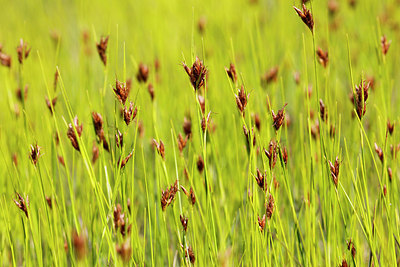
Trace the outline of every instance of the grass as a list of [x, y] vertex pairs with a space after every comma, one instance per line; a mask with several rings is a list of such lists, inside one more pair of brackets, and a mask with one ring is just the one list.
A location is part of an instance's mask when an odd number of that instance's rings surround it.
[[[1, 265], [53, 266], [76, 265], [223, 265], [314, 266], [318, 265], [393, 266], [400, 261], [399, 176], [397, 152], [400, 148], [398, 94], [399, 8], [396, 0], [355, 2], [345, 0], [311, 1], [305, 5], [313, 16], [314, 27], [307, 27], [293, 8], [303, 12], [300, 1], [164, 1], [115, 2], [105, 1], [3, 2], [8, 15], [0, 17], [1, 30], [0, 103], [4, 110], [0, 114], [0, 257]], [[102, 37], [110, 36], [101, 53], [106, 60], [104, 65], [96, 47]], [[382, 50], [382, 35], [391, 42], [386, 54]], [[96, 125], [91, 112], [98, 112], [101, 117]], [[237, 76], [226, 71], [231, 62]], [[6, 67], [7, 55], [11, 56], [11, 67]], [[21, 50], [22, 63], [18, 59], [17, 46]]]

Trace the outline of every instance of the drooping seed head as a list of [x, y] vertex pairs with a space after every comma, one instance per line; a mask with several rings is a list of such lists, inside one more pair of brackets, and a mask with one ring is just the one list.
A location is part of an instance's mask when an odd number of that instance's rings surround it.
[[324, 51], [320, 48], [318, 48], [316, 53], [317, 53], [318, 58], [321, 65], [325, 68], [326, 68], [329, 60], [328, 56], [328, 52], [326, 51]]
[[146, 83], [148, 79], [149, 73], [149, 67], [146, 65], [142, 63], [140, 63], [139, 66], [138, 71], [136, 75], [138, 82], [142, 83]]
[[196, 58], [196, 59], [191, 68], [190, 68], [184, 63], [182, 63], [183, 66], [190, 79], [190, 81], [192, 85], [196, 92], [199, 88], [201, 88], [205, 83], [206, 75], [208, 71], [207, 70], [202, 61], [197, 57]]
[[237, 76], [236, 69], [233, 63], [230, 63], [230, 67], [229, 68], [225, 67], [225, 70], [227, 74], [233, 83], [236, 83], [237, 81]]
[[287, 104], [286, 102], [285, 104], [281, 110], [280, 109], [276, 115], [272, 109], [271, 111], [273, 122], [273, 126], [277, 132], [282, 125], [284, 121], [285, 117], [285, 112], [284, 110]]
[[310, 11], [310, 10], [307, 9], [304, 3], [303, 2], [302, 9], [303, 10], [301, 10], [294, 6], [293, 7], [298, 15], [302, 20], [304, 23], [310, 30], [313, 34], [314, 24], [314, 22], [313, 17]]
[[107, 57], [106, 52], [108, 44], [109, 36], [102, 36], [99, 43], [96, 44], [97, 50], [100, 57], [105, 67], [107, 64]]
[[31, 145], [30, 148], [30, 152], [29, 157], [34, 165], [36, 166], [37, 163], [39, 158], [41, 155], [40, 151], [40, 147], [36, 144], [35, 145]]

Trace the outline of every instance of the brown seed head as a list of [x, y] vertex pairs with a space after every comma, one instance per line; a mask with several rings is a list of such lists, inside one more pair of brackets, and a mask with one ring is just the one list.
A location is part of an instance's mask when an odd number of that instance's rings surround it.
[[40, 151], [40, 147], [36, 144], [35, 145], [31, 145], [30, 148], [30, 153], [29, 157], [34, 165], [36, 166], [37, 163], [39, 158], [41, 155]]
[[94, 140], [92, 150], [92, 162], [94, 165], [97, 160], [99, 156], [99, 150], [97, 146], [96, 147], [96, 143]]
[[124, 110], [124, 120], [127, 126], [128, 125], [129, 125], [132, 120], [136, 117], [137, 113], [137, 108], [131, 101], [128, 110], [125, 105]]
[[119, 162], [120, 160], [118, 162], [118, 165], [121, 164], [120, 167], [121, 169], [125, 167], [126, 164], [133, 155], [133, 151], [129, 153], [121, 162], [121, 163]]
[[236, 97], [236, 103], [239, 110], [244, 117], [244, 111], [247, 104], [247, 99], [249, 95], [246, 95], [244, 88], [244, 86], [242, 85], [240, 90], [238, 90], [238, 94], [234, 96]]
[[279, 69], [278, 66], [275, 66], [268, 70], [261, 78], [261, 82], [264, 84], [269, 84], [277, 81]]
[[237, 75], [235, 67], [233, 63], [230, 63], [230, 65], [229, 70], [226, 66], [225, 69], [225, 70], [227, 74], [233, 83], [236, 83], [237, 81]]
[[332, 17], [336, 14], [339, 8], [338, 2], [335, 0], [330, 0], [328, 3], [328, 7], [329, 15]]
[[10, 68], [11, 66], [11, 56], [6, 54], [1, 51], [0, 52], [0, 64], [6, 67]]
[[45, 198], [48, 205], [51, 210], [52, 208], [52, 201], [51, 197], [46, 196]]
[[208, 72], [202, 61], [197, 57], [196, 58], [196, 59], [191, 68], [190, 68], [184, 63], [182, 63], [183, 66], [190, 79], [190, 81], [194, 89], [197, 90], [202, 87], [205, 83], [205, 80], [207, 72]]
[[353, 93], [353, 97], [350, 98], [350, 99], [354, 105], [357, 114], [360, 119], [365, 115], [366, 109], [366, 102], [368, 98], [368, 90], [370, 86], [370, 82], [362, 81], [360, 84], [355, 86], [355, 93]]
[[326, 68], [329, 60], [328, 56], [328, 52], [327, 51], [325, 52], [320, 48], [318, 48], [316, 54], [317, 52], [317, 55], [319, 59], [320, 64], [325, 68]]
[[75, 231], [73, 231], [72, 236], [72, 242], [76, 256], [77, 256], [78, 260], [82, 260], [85, 257], [87, 248], [86, 247], [86, 240], [85, 236], [81, 233], [81, 235], [77, 235], [79, 234]]
[[288, 148], [284, 147], [282, 152], [282, 156], [285, 166], [287, 165], [288, 158], [288, 154], [287, 149]]
[[389, 166], [387, 169], [389, 180], [391, 183], [392, 179], [392, 170]]
[[261, 127], [261, 122], [260, 115], [257, 113], [255, 113], [254, 116], [254, 122], [256, 127], [259, 132]]
[[115, 134], [115, 138], [117, 147], [122, 149], [123, 145], [123, 134], [118, 130], [120, 129], [117, 129], [117, 133]]
[[302, 10], [299, 9], [294, 6], [293, 7], [298, 15], [302, 20], [305, 24], [310, 30], [313, 34], [314, 23], [312, 15], [310, 11], [310, 10], [307, 9], [304, 3], [303, 2], [302, 9]]
[[58, 161], [61, 165], [65, 167], [65, 163], [64, 158], [60, 155], [57, 156]]
[[205, 31], [205, 29], [207, 22], [206, 18], [203, 16], [199, 18], [197, 26], [198, 26], [198, 30], [202, 35]]
[[273, 125], [277, 132], [282, 125], [284, 121], [285, 115], [285, 114], [284, 110], [287, 104], [286, 102], [285, 104], [281, 110], [280, 109], [276, 115], [273, 110], [271, 110], [273, 122]]
[[116, 85], [114, 89], [113, 87], [113, 90], [117, 98], [121, 103], [123, 105], [125, 105], [127, 99], [129, 94], [129, 90], [127, 88], [126, 84], [121, 82], [117, 80], [116, 81]]
[[383, 151], [376, 143], [374, 144], [375, 150], [381, 162], [383, 163], [384, 157]]
[[186, 136], [190, 136], [192, 132], [191, 129], [191, 122], [190, 118], [184, 117], [183, 128], [183, 130]]
[[23, 99], [25, 101], [27, 100], [27, 96], [29, 87], [28, 85], [25, 85], [24, 90], [24, 92], [22, 92], [21, 88], [17, 88], [16, 93], [17, 98], [21, 103]]
[[265, 181], [264, 175], [257, 167], [257, 175], [255, 177], [257, 183], [260, 188], [264, 191], [266, 189], [267, 185]]
[[198, 100], [203, 116], [205, 112], [205, 98], [203, 96], [199, 95], [198, 96]]
[[73, 121], [73, 125], [71, 122], [68, 126], [67, 136], [70, 140], [73, 147], [78, 151], [80, 151], [80, 149], [78, 141], [74, 128], [76, 129], [76, 133], [77, 131], [79, 138], [82, 134], [83, 128], [83, 124], [79, 125], [79, 122], [77, 116], [76, 116]]
[[193, 250], [191, 246], [189, 246], [187, 250], [185, 252], [185, 257], [189, 259], [192, 264], [196, 263], [195, 262], [195, 256]]
[[381, 46], [383, 55], [386, 55], [390, 47], [391, 43], [391, 41], [388, 41], [385, 35], [381, 37]]
[[149, 83], [147, 88], [150, 95], [152, 102], [154, 99], [154, 87], [152, 83]]
[[273, 194], [269, 194], [269, 199], [268, 203], [266, 207], [266, 215], [268, 219], [271, 219], [274, 209], [274, 199], [272, 195]]
[[200, 154], [197, 161], [197, 168], [200, 174], [202, 174], [202, 173], [204, 169], [204, 161], [202, 157], [201, 156]]
[[16, 193], [17, 199], [13, 199], [14, 202], [18, 208], [24, 212], [27, 218], [29, 218], [28, 213], [29, 202], [29, 198], [27, 194], [26, 199], [26, 200], [18, 193]]
[[211, 111], [210, 111], [207, 116], [207, 118], [203, 116], [201, 123], [201, 126], [203, 133], [207, 130], [209, 123], [210, 119]]
[[393, 134], [394, 128], [394, 123], [391, 123], [389, 119], [387, 122], [387, 129], [391, 136]]
[[333, 165], [331, 161], [329, 161], [330, 170], [333, 181], [336, 187], [337, 187], [338, 182], [339, 168], [340, 164], [339, 159], [337, 156]]
[[102, 36], [99, 43], [96, 44], [97, 50], [100, 57], [105, 67], [107, 64], [107, 57], [106, 53], [109, 37], [110, 36], [103, 37], [105, 36]]
[[165, 149], [164, 144], [161, 139], [159, 143], [154, 139], [153, 138], [153, 143], [155, 146], [158, 152], [163, 159], [164, 161], [165, 159]]
[[47, 97], [46, 95], [45, 97], [45, 101], [48, 108], [51, 114], [53, 114], [53, 112], [55, 105], [57, 101], [57, 96], [52, 99], [52, 101], [50, 101]]
[[320, 106], [320, 116], [322, 121], [325, 122], [327, 119], [327, 114], [328, 116], [325, 105], [324, 104], [322, 99], [319, 100]]
[[149, 75], [149, 70], [148, 66], [142, 63], [140, 63], [139, 66], [138, 71], [136, 75], [138, 82], [142, 83], [146, 83]]
[[24, 39], [20, 39], [20, 43], [18, 47], [16, 48], [18, 56], [19, 63], [22, 64], [23, 64], [23, 61], [28, 58], [29, 54], [31, 50], [31, 48], [28, 48], [28, 47], [27, 43], [22, 40]]
[[177, 141], [178, 145], [178, 148], [180, 152], [181, 154], [182, 152], [185, 147], [187, 143], [188, 137], [188, 135], [186, 135], [185, 139], [183, 138], [181, 133], [179, 133], [178, 136], [178, 141], [177, 139], [178, 143]]
[[273, 140], [271, 140], [269, 144], [268, 150], [264, 148], [264, 152], [267, 157], [269, 160], [269, 164], [271, 171], [275, 166], [277, 158], [277, 143]]
[[121, 258], [124, 262], [129, 262], [129, 261], [131, 257], [132, 251], [129, 240], [126, 240], [125, 242], [120, 245], [116, 245], [116, 251]]
[[263, 232], [264, 228], [265, 228], [266, 220], [266, 216], [265, 213], [261, 219], [260, 218], [258, 215], [258, 223], [260, 231]]
[[162, 190], [161, 201], [161, 206], [163, 211], [165, 211], [166, 207], [170, 205], [173, 201], [178, 190], [177, 179], [174, 184], [169, 187], [171, 188], [164, 190]]
[[182, 215], [180, 215], [180, 220], [183, 227], [183, 229], [186, 233], [187, 229], [188, 223], [188, 218]]

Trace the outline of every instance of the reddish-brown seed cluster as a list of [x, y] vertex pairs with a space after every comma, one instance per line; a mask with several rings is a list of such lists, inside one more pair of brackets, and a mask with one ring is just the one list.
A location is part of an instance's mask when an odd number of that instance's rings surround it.
[[303, 10], [298, 9], [297, 7], [293, 7], [298, 15], [302, 20], [305, 24], [311, 31], [313, 34], [314, 25], [314, 21], [311, 13], [310, 10], [307, 9], [304, 3], [303, 2], [302, 9]]
[[366, 102], [368, 98], [368, 90], [371, 84], [363, 80], [360, 84], [355, 86], [355, 92], [351, 95], [350, 99], [354, 105], [357, 114], [360, 119], [365, 115], [366, 109]]
[[282, 158], [285, 165], [286, 166], [287, 166], [288, 158], [288, 152], [286, 147], [283, 147], [282, 154]]
[[197, 25], [198, 30], [202, 35], [205, 31], [205, 29], [207, 22], [206, 18], [203, 16], [199, 18]]
[[113, 211], [114, 227], [117, 232], [119, 231], [123, 237], [125, 237], [127, 233], [129, 235], [131, 231], [131, 224], [128, 225], [128, 218], [125, 213], [122, 213], [122, 208], [120, 204], [117, 204]]
[[277, 132], [284, 122], [285, 116], [285, 112], [284, 110], [287, 104], [286, 102], [285, 104], [281, 110], [280, 109], [276, 115], [272, 109], [271, 111], [273, 122], [273, 126]]
[[[73, 125], [71, 122], [68, 126], [67, 136], [70, 140], [73, 147], [78, 151], [80, 151], [80, 149], [78, 141], [76, 134], [80, 137], [82, 134], [83, 128], [83, 124], [79, 125], [79, 122], [77, 116], [76, 116], [73, 121]], [[74, 127], [76, 129], [76, 133], [75, 133]]]
[[186, 232], [187, 230], [188, 222], [188, 218], [182, 215], [180, 215], [180, 220], [184, 231]]
[[45, 101], [48, 108], [51, 114], [53, 114], [53, 112], [55, 105], [57, 101], [57, 96], [55, 97], [50, 101], [46, 95], [45, 97]]
[[374, 147], [376, 152], [381, 162], [383, 163], [384, 157], [383, 151], [375, 142]]
[[387, 122], [387, 129], [390, 135], [392, 135], [394, 130], [394, 123], [391, 123], [389, 119]]
[[154, 87], [152, 83], [149, 83], [147, 87], [148, 91], [152, 101], [154, 100], [154, 93], [155, 95], [154, 91]]
[[181, 184], [181, 189], [188, 198], [190, 201], [192, 205], [194, 205], [196, 201], [196, 198], [192, 187], [191, 186], [189, 193]]
[[228, 76], [234, 84], [235, 83], [237, 82], [237, 76], [236, 69], [233, 63], [230, 63], [230, 67], [229, 68], [225, 67], [225, 70]]
[[29, 218], [28, 213], [29, 202], [29, 198], [27, 194], [26, 199], [26, 200], [18, 193], [16, 193], [17, 199], [13, 199], [14, 202], [18, 208], [24, 212], [27, 218]]
[[238, 89], [238, 93], [239, 94], [235, 95], [236, 99], [236, 103], [239, 110], [242, 114], [244, 117], [244, 113], [245, 107], [246, 109], [248, 95], [246, 95], [243, 84], [239, 90]]
[[178, 136], [178, 141], [177, 139], [178, 144], [178, 148], [181, 154], [183, 150], [186, 146], [188, 139], [188, 135], [184, 136], [186, 137], [184, 139], [181, 133], [179, 133]]
[[29, 86], [27, 85], [24, 86], [24, 90], [22, 93], [21, 87], [17, 88], [16, 93], [17, 99], [21, 102], [26, 101], [27, 99]]
[[30, 148], [30, 152], [29, 157], [34, 165], [36, 166], [37, 163], [39, 158], [41, 155], [40, 151], [40, 147], [36, 144], [35, 145], [31, 145]]
[[207, 72], [208, 72], [202, 61], [197, 57], [196, 58], [196, 59], [191, 68], [190, 68], [184, 63], [182, 63], [183, 66], [190, 79], [190, 81], [194, 89], [197, 90], [203, 86], [204, 86]]
[[322, 99], [319, 100], [320, 106], [320, 116], [322, 121], [325, 122], [327, 119], [328, 114], [327, 113], [326, 109], [325, 104], [324, 104]]
[[341, 264], [340, 267], [348, 267], [348, 263], [347, 263], [346, 259], [343, 259]]
[[97, 160], [99, 156], [99, 150], [97, 146], [96, 147], [96, 143], [94, 140], [92, 150], [92, 162], [94, 165]]
[[317, 53], [318, 58], [321, 65], [325, 68], [326, 68], [329, 60], [328, 53], [327, 51], [324, 51], [320, 48], [318, 48], [316, 53]]
[[100, 57], [105, 67], [107, 64], [107, 57], [106, 52], [108, 44], [109, 36], [103, 37], [105, 36], [102, 36], [99, 43], [96, 44], [97, 50]]
[[261, 82], [264, 84], [269, 84], [277, 81], [279, 69], [278, 66], [277, 66], [270, 68], [261, 78]]
[[136, 75], [138, 82], [142, 83], [146, 83], [148, 79], [149, 73], [149, 67], [146, 65], [142, 63], [140, 63], [139, 66], [138, 71]]
[[117, 129], [117, 133], [115, 135], [115, 139], [117, 147], [122, 149], [123, 145], [123, 134], [118, 130], [120, 129]]
[[251, 137], [251, 133], [253, 133], [253, 137], [252, 144], [254, 147], [256, 144], [256, 135], [255, 137], [253, 129], [252, 127], [251, 132], [247, 129], [246, 125], [243, 125], [243, 132], [246, 139], [246, 143], [248, 152], [250, 151], [250, 145]]
[[205, 112], [205, 99], [202, 95], [198, 95], [198, 102], [200, 106], [203, 116]]
[[265, 174], [263, 174], [257, 167], [257, 173], [255, 177], [256, 181], [258, 185], [263, 191], [267, 188], [267, 184], [265, 180]]
[[197, 162], [197, 168], [200, 174], [202, 174], [202, 173], [204, 169], [205, 164], [203, 159], [201, 155], [199, 155]]
[[266, 215], [268, 219], [271, 219], [274, 209], [274, 199], [272, 195], [273, 194], [269, 194], [269, 198], [268, 203], [266, 206]]
[[86, 238], [82, 232], [80, 235], [76, 232], [78, 231], [73, 231], [72, 236], [72, 244], [74, 248], [75, 253], [78, 259], [81, 260], [86, 256], [86, 249], [87, 251], [86, 242]]
[[121, 163], [119, 159], [118, 164], [119, 165], [120, 163], [120, 167], [121, 169], [125, 167], [126, 164], [133, 155], [133, 151], [132, 151], [123, 159], [122, 159]]
[[314, 140], [316, 140], [320, 133], [319, 121], [317, 119], [314, 124], [311, 127], [311, 134]]
[[121, 81], [116, 80], [116, 85], [114, 89], [113, 87], [113, 90], [117, 98], [121, 103], [123, 105], [125, 105], [127, 99], [129, 94], [129, 92], [128, 88], [125, 83], [119, 82]]
[[52, 198], [48, 196], [45, 197], [45, 198], [48, 205], [51, 210], [52, 208]]
[[347, 248], [350, 252], [351, 250], [352, 257], [355, 258], [356, 254], [356, 250], [354, 244], [354, 243], [351, 239], [347, 241]]
[[184, 117], [183, 128], [183, 132], [184, 130], [185, 135], [190, 137], [192, 132], [191, 127], [191, 122], [190, 118]]
[[175, 198], [175, 196], [178, 191], [178, 181], [176, 180], [174, 184], [168, 189], [164, 190], [162, 190], [161, 201], [161, 206], [163, 211], [165, 211], [166, 207], [170, 205], [173, 201]]
[[103, 127], [103, 120], [101, 114], [96, 112], [92, 112], [92, 119], [94, 127], [95, 133], [96, 134], [98, 143], [102, 142], [103, 144], [103, 148], [107, 151], [109, 151], [109, 146], [107, 141], [105, 135]]
[[268, 150], [264, 148], [264, 152], [267, 157], [269, 160], [269, 165], [271, 170], [274, 168], [277, 160], [277, 143], [273, 140], [271, 140], [268, 147]]
[[2, 51], [2, 46], [0, 49], [0, 64], [6, 67], [10, 68], [11, 66], [11, 56], [6, 54]]
[[257, 130], [260, 131], [261, 129], [261, 122], [260, 115], [257, 113], [255, 113], [254, 116], [254, 123], [255, 125]]
[[20, 64], [23, 64], [23, 61], [28, 58], [29, 54], [31, 50], [31, 48], [28, 48], [28, 47], [27, 43], [22, 40], [24, 39], [20, 39], [20, 43], [17, 47], [16, 49], [18, 56], [18, 60]]
[[204, 134], [208, 128], [210, 120], [211, 110], [207, 115], [207, 117], [204, 115], [201, 122], [201, 127]]
[[137, 108], [131, 101], [128, 109], [125, 105], [124, 110], [124, 120], [127, 126], [128, 125], [129, 125], [132, 120], [136, 117], [137, 113]]
[[195, 256], [193, 250], [191, 246], [190, 245], [187, 249], [186, 251], [185, 249], [185, 257], [189, 259], [192, 264], [196, 263], [195, 262]]
[[392, 181], [392, 177], [393, 173], [392, 175], [392, 170], [389, 166], [387, 169], [389, 179], [390, 183]]
[[161, 157], [165, 160], [165, 149], [164, 144], [161, 139], [159, 143], [154, 139], [153, 138], [153, 143], [155, 146], [157, 150]]
[[265, 213], [261, 219], [260, 218], [258, 215], [258, 223], [260, 231], [263, 232], [264, 228], [265, 228], [266, 220], [266, 216]]
[[386, 55], [390, 47], [391, 43], [391, 41], [388, 41], [385, 35], [384, 34], [381, 38], [381, 47], [383, 55]]
[[337, 187], [338, 182], [339, 168], [340, 164], [339, 159], [337, 156], [333, 165], [331, 161], [329, 161], [330, 170], [333, 181], [336, 187]]
[[132, 254], [132, 248], [131, 248], [129, 240], [126, 240], [125, 242], [120, 245], [116, 245], [116, 251], [121, 258], [124, 262], [129, 262], [130, 259]]

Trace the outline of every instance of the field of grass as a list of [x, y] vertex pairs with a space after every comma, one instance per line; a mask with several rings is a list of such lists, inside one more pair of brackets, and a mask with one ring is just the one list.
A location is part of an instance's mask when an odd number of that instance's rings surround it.
[[0, 261], [2, 266], [119, 266], [124, 265], [177, 266], [394, 266], [400, 262], [400, 171], [397, 153], [400, 149], [399, 108], [400, 0], [340, 0], [308, 1], [303, 8], [300, 0], [110, 1], [2, 1], [0, 37], [0, 182]]

